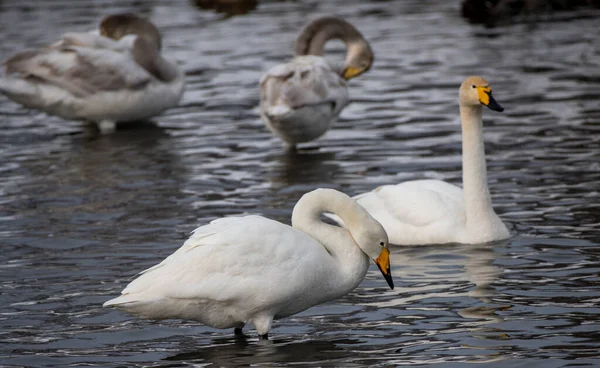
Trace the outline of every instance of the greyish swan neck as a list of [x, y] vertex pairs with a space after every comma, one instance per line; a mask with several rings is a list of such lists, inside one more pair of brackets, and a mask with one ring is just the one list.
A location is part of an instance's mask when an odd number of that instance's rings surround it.
[[296, 41], [295, 52], [295, 56], [306, 55], [323, 55], [325, 44], [332, 39], [340, 39], [348, 46], [352, 44], [356, 44], [365, 40], [360, 32], [349, 23], [341, 19], [334, 17], [322, 17], [312, 22], [302, 30]]
[[466, 106], [460, 105], [460, 112], [462, 132], [463, 189], [467, 224], [467, 228], [476, 231], [476, 228], [481, 221], [485, 221], [494, 215], [490, 193], [488, 187], [486, 162], [483, 135], [482, 116], [482, 106]]

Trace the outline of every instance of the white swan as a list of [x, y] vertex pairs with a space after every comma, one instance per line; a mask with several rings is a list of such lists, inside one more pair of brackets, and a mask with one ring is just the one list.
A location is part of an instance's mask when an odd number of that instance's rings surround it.
[[132, 14], [116, 14], [105, 17], [99, 25], [99, 30], [88, 33], [67, 33], [55, 44], [39, 49], [20, 52], [5, 61], [5, 76], [0, 81], [0, 92], [26, 107], [43, 111], [49, 114], [72, 120], [83, 120], [95, 122], [103, 133], [114, 132], [117, 122], [128, 122], [146, 119], [178, 104], [184, 88], [184, 74], [179, 67], [161, 56], [161, 35], [151, 22]]
[[[348, 91], [345, 80], [358, 76], [369, 69], [373, 61], [373, 53], [368, 43], [356, 28], [344, 20], [333, 17], [323, 17], [315, 20], [302, 30], [296, 42], [295, 57], [290, 62], [277, 65], [269, 70], [260, 80], [260, 110], [262, 119], [270, 130], [290, 145], [314, 140], [324, 134], [348, 102]], [[329, 64], [322, 56], [325, 43], [331, 39], [342, 39], [348, 48], [343, 68], [337, 68]]]
[[[292, 315], [315, 305], [343, 296], [359, 285], [367, 271], [369, 257], [373, 258], [391, 288], [393, 284], [390, 272], [388, 242], [387, 235], [381, 225], [353, 200], [343, 193], [330, 189], [318, 189], [304, 195], [295, 206], [292, 217], [292, 227], [258, 216], [221, 218], [196, 229], [183, 246], [160, 263], [144, 271], [122, 291], [122, 295], [106, 302], [104, 306], [114, 306], [136, 315], [151, 319], [177, 318], [194, 320], [216, 328], [235, 328], [237, 334], [248, 321], [253, 324], [261, 338], [267, 338], [273, 320]], [[346, 222], [348, 230], [321, 222], [320, 215], [327, 211], [338, 214]]]
[[[503, 111], [502, 107], [494, 100], [488, 83], [482, 77], [469, 77], [462, 84], [459, 91], [459, 100], [462, 131], [463, 189], [451, 184], [437, 180], [420, 180], [404, 182], [396, 185], [385, 185], [353, 198], [386, 228], [391, 244], [406, 245], [457, 243], [483, 243], [509, 238], [509, 232], [499, 217], [494, 212], [488, 187], [482, 127], [482, 105], [496, 111]], [[342, 224], [344, 223], [334, 216], [330, 217]]]

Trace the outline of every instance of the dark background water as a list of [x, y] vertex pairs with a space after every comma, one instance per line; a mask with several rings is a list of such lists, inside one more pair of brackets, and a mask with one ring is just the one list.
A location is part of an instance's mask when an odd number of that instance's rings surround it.
[[[181, 105], [154, 119], [154, 126], [119, 131], [111, 136], [94, 136], [81, 125], [24, 109], [0, 95], [0, 364], [4, 366], [220, 366], [420, 366], [461, 367], [467, 362], [493, 367], [535, 367], [600, 366], [600, 11], [590, 9], [517, 18], [496, 28], [469, 25], [460, 15], [460, 1], [362, 1], [358, 0], [262, 2], [245, 16], [232, 17], [198, 8], [188, 1], [114, 1], [0, 1], [0, 58], [26, 47], [37, 47], [55, 41], [63, 32], [89, 30], [106, 12], [133, 11], [150, 17], [164, 33], [165, 52], [180, 62], [188, 74], [187, 88]], [[180, 246], [194, 228], [220, 216], [256, 212], [289, 224], [292, 206], [303, 193], [318, 187], [331, 187], [353, 194], [408, 179], [437, 178], [460, 184], [461, 172], [457, 88], [466, 75], [483, 75], [492, 85], [496, 99], [507, 109], [501, 114], [485, 111], [485, 134], [491, 192], [497, 211], [515, 236], [496, 245], [397, 247], [391, 251], [396, 290], [390, 291], [374, 267], [354, 293], [275, 323], [271, 343], [259, 343], [253, 330], [248, 339], [234, 340], [232, 331], [211, 329], [185, 320], [145, 321], [100, 306], [118, 293], [135, 273], [162, 260]], [[339, 14], [355, 24], [371, 42], [377, 59], [371, 71], [349, 83], [352, 102], [329, 133], [298, 154], [287, 153], [258, 119], [258, 80], [266, 68], [290, 58], [296, 34], [308, 19], [324, 14]], [[328, 47], [332, 59], [343, 59], [343, 44], [334, 42]]]

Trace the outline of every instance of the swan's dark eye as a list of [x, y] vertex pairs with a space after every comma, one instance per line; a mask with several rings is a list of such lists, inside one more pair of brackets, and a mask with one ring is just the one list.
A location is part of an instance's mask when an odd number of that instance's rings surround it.
[[383, 248], [384, 245], [384, 242], [382, 242], [384, 241], [380, 242], [380, 244]]
[[474, 85], [472, 85], [472, 88], [476, 88], [476, 86]]

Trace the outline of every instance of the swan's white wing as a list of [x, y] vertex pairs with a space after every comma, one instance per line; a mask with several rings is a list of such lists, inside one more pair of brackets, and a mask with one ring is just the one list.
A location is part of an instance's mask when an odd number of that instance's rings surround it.
[[58, 49], [68, 47], [85, 47], [99, 49], [105, 49], [123, 52], [131, 50], [134, 41], [136, 37], [135, 35], [127, 35], [119, 40], [115, 40], [107, 37], [102, 36], [96, 31], [89, 32], [71, 32], [65, 33], [59, 41], [49, 47]]
[[72, 45], [78, 41], [66, 39], [70, 46], [56, 46], [20, 52], [9, 59], [5, 62], [7, 74], [19, 74], [21, 78], [32, 78], [38, 81], [58, 86], [79, 97], [89, 96], [99, 92], [122, 90], [139, 90], [148, 84], [151, 80], [150, 74], [136, 63], [132, 58], [130, 53], [125, 51], [118, 51], [108, 48], [99, 48]]
[[434, 180], [419, 180], [401, 183], [397, 185], [388, 185], [380, 187], [371, 192], [354, 197], [357, 201], [371, 213], [392, 218], [398, 222], [418, 227], [425, 227], [440, 220], [444, 220], [450, 217], [460, 221], [460, 217], [464, 217], [464, 207], [462, 189], [442, 181]]
[[[419, 180], [406, 182], [396, 185], [386, 185], [369, 192], [355, 196], [354, 199], [362, 206], [378, 221], [382, 224], [388, 234], [391, 243], [399, 245], [408, 244], [429, 244], [446, 243], [460, 237], [465, 221], [465, 212], [462, 189], [453, 185], [438, 180]], [[342, 226], [346, 226], [339, 217], [332, 214], [325, 215]]]
[[338, 72], [334, 70], [323, 58], [315, 56], [300, 56], [285, 64], [280, 64], [272, 68], [260, 80], [261, 92], [261, 102], [263, 109], [280, 108], [296, 109], [302, 107], [328, 104], [333, 107], [333, 112], [336, 116], [348, 102], [348, 94], [346, 84]]
[[168, 299], [186, 299], [220, 301], [237, 301], [252, 297], [260, 290], [260, 294], [274, 303], [280, 298], [303, 292], [305, 282], [298, 277], [289, 277], [290, 274], [301, 275], [305, 278], [318, 277], [329, 265], [330, 257], [323, 247], [311, 237], [289, 226], [258, 216], [247, 216], [222, 219], [197, 229], [182, 247], [159, 264], [145, 271], [124, 289], [121, 296], [104, 304], [106, 305], [143, 304]]

